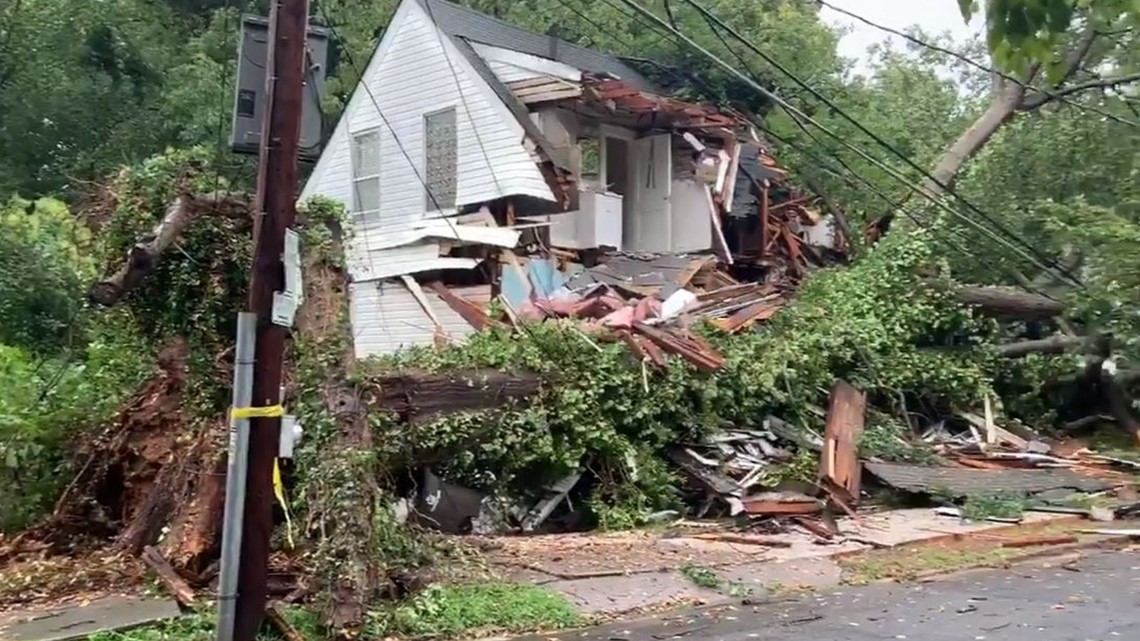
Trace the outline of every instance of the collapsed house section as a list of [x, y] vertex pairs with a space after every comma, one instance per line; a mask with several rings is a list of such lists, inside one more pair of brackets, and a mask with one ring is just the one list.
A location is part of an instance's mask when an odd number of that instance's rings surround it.
[[[618, 79], [505, 48], [475, 43], [471, 50], [493, 78], [502, 98], [525, 110], [524, 145], [551, 191], [548, 199], [521, 194], [470, 202], [454, 182], [434, 180], [450, 171], [462, 176], [466, 153], [483, 154], [486, 150], [443, 141], [456, 134], [454, 121], [439, 134], [425, 117], [425, 203], [441, 210], [413, 217], [402, 229], [369, 226], [359, 183], [352, 198], [357, 215], [351, 309], [357, 357], [381, 355], [412, 346], [456, 342], [490, 323], [483, 312], [491, 300], [497, 301], [511, 313], [532, 318], [555, 315], [571, 301], [593, 299], [591, 314], [605, 325], [628, 331], [637, 322], [661, 323], [687, 312], [721, 318], [726, 328], [740, 329], [772, 313], [809, 266], [826, 264], [842, 257], [843, 240], [834, 230], [834, 220], [815, 211], [815, 199], [793, 187], [745, 118], [707, 106], [663, 96], [646, 89], [647, 81]], [[652, 295], [656, 303], [641, 305], [636, 313], [618, 309]], [[655, 349], [632, 342], [632, 348], [657, 362]], [[492, 178], [510, 171], [510, 167], [491, 167]], [[438, 142], [445, 150], [440, 157], [432, 156]]]

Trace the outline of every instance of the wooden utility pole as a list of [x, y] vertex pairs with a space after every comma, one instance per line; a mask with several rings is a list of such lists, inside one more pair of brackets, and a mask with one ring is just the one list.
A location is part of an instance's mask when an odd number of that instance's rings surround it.
[[[309, 5], [308, 0], [274, 0], [271, 7], [266, 87], [267, 102], [261, 137], [254, 232], [255, 245], [250, 287], [250, 311], [257, 315], [257, 326], [252, 401], [253, 407], [279, 406], [284, 352], [289, 329], [271, 322], [275, 293], [285, 290], [284, 255], [286, 229], [294, 225], [299, 138], [301, 121]], [[273, 523], [273, 468], [278, 449], [280, 417], [251, 418], [246, 492], [240, 553], [234, 633], [234, 641], [254, 641], [265, 613], [267, 598], [268, 561]]]

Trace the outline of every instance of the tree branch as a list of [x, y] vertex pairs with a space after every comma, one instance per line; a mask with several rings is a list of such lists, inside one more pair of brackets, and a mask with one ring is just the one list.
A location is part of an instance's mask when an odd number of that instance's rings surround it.
[[1064, 306], [1061, 302], [1043, 295], [1020, 291], [1012, 288], [981, 286], [963, 286], [954, 290], [954, 296], [958, 303], [975, 309], [986, 316], [1024, 320], [1047, 319], [1064, 314]]
[[1094, 79], [1087, 82], [1061, 87], [1049, 93], [1038, 93], [1029, 98], [1023, 100], [1019, 108], [1024, 111], [1036, 109], [1058, 98], [1094, 89], [1101, 89], [1114, 88], [1120, 85], [1133, 83], [1140, 81], [1140, 72]]
[[194, 221], [197, 214], [202, 213], [244, 218], [249, 216], [250, 202], [248, 196], [220, 192], [201, 196], [181, 194], [169, 205], [163, 217], [150, 233], [142, 237], [129, 249], [123, 266], [116, 272], [93, 285], [87, 294], [92, 301], [104, 306], [113, 306], [128, 292], [138, 286], [160, 261], [162, 255]]
[[1055, 354], [1062, 353], [1068, 350], [1086, 346], [1094, 340], [1086, 337], [1074, 336], [1056, 336], [1045, 339], [1030, 340], [996, 346], [997, 355], [1008, 358], [1018, 358], [1033, 354]]

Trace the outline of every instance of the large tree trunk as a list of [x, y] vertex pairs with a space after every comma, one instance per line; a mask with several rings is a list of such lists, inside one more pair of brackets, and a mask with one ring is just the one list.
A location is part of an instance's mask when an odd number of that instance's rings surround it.
[[993, 317], [1022, 320], [1044, 320], [1060, 315], [1064, 308], [1060, 301], [1041, 295], [1003, 287], [968, 286], [956, 289], [954, 293], [956, 299], [959, 303], [976, 308], [982, 314]]
[[981, 150], [996, 133], [1014, 117], [1017, 107], [1025, 92], [1017, 85], [1014, 89], [998, 89], [989, 107], [950, 146], [941, 156], [931, 172], [932, 179], [928, 178], [923, 184], [923, 189], [934, 198], [940, 197], [953, 187], [964, 164]]

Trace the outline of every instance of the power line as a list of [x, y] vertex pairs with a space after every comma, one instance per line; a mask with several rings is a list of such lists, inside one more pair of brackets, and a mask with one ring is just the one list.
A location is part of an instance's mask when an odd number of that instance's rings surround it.
[[[493, 181], [499, 198], [505, 196], [501, 185], [494, 171], [494, 164], [491, 160], [476, 125], [466, 98], [462, 90], [460, 80], [444, 41], [444, 36], [434, 15], [431, 1], [424, 3], [430, 20], [436, 28], [437, 37], [455, 84], [457, 94], [463, 107]], [[457, 133], [457, 146], [458, 144], [458, 131]]]
[[[424, 188], [433, 205], [437, 211], [443, 211], [437, 198], [421, 173], [389, 120], [383, 112], [363, 73], [357, 65], [350, 50], [345, 48], [341, 50], [353, 71], [358, 77], [357, 86], [365, 91], [376, 112], [391, 135], [401, 154], [407, 162], [417, 180]], [[323, 4], [319, 1], [314, 3], [334, 38], [340, 41], [344, 41], [341, 37]], [[441, 216], [455, 235], [455, 240], [460, 240], [459, 233], [453, 222], [447, 216]], [[346, 114], [348, 105], [351, 101], [351, 96], [345, 107]], [[461, 92], [459, 98], [464, 99]]]
[[1111, 120], [1134, 127], [1140, 127], [1140, 123], [1122, 118], [1092, 105], [1082, 104], [1054, 91], [1036, 87], [1012, 75], [995, 68], [984, 65], [963, 54], [922, 40], [908, 33], [882, 25], [850, 11], [836, 6], [824, 0], [813, 0], [819, 5], [841, 14], [852, 18], [881, 31], [903, 38], [912, 43], [925, 48], [954, 58], [970, 66], [987, 73], [997, 75], [1003, 79], [1027, 89], [1044, 95], [1059, 102], [1100, 115]]
[[[777, 140], [791, 147], [820, 166], [824, 171], [851, 184], [864, 187], [888, 205], [891, 209], [896, 209], [916, 224], [921, 229], [925, 229], [917, 216], [897, 203], [880, 189], [871, 181], [849, 167], [840, 159], [835, 159], [844, 171], [838, 171], [828, 166], [826, 160], [790, 139], [779, 134], [766, 127], [760, 126], [763, 131]], [[967, 250], [955, 242], [941, 235], [932, 235], [935, 241], [943, 244], [968, 258], [978, 259], [977, 255]]]
[[[924, 228], [920, 219], [897, 202], [888, 196], [871, 181], [854, 170], [841, 158], [836, 156], [835, 161], [847, 172], [886, 203], [890, 209], [899, 211], [920, 228]], [[739, 112], [734, 110], [742, 118], [763, 131], [801, 151], [824, 165], [817, 155], [804, 151], [802, 147], [792, 141], [777, 134], [765, 126]], [[752, 75], [756, 75], [746, 60], [736, 50], [732, 48], [706, 15], [705, 20], [722, 44]], [[716, 99], [716, 91], [702, 82], [699, 78], [687, 78], [660, 63], [655, 63], [667, 73], [683, 81], [692, 81], [697, 83], [699, 89], [705, 92], [707, 97]], [[564, 0], [559, 0], [560, 4], [587, 22], [618, 41], [629, 46], [621, 37], [608, 31], [582, 14]], [[791, 121], [817, 144], [823, 146], [822, 142], [813, 134], [795, 114], [789, 113]], [[948, 240], [942, 240], [936, 236], [935, 239], [948, 245], [951, 249], [960, 253], [969, 258], [978, 259], [975, 254]], [[611, 0], [603, 0], [616, 9], [653, 29], [653, 24], [642, 21], [637, 14], [631, 13]], [[850, 181], [849, 177], [836, 173], [840, 178]]]
[[[736, 39], [827, 106], [881, 146], [902, 160], [914, 170], [955, 198], [1007, 237], [1022, 245], [1026, 249], [1039, 261], [1049, 267], [1038, 264], [1046, 270], [1057, 269], [1070, 278], [1076, 285], [1081, 285], [1080, 280], [1053, 259], [1044, 255], [1032, 245], [984, 212], [947, 184], [939, 180], [905, 154], [870, 130], [860, 122], [849, 115], [836, 104], [746, 39], [734, 29], [712, 13], [696, 0], [684, 0], [707, 18], [712, 20]], [[950, 212], [969, 222], [974, 223], [953, 208], [945, 207]], [[925, 188], [918, 188], [920, 194], [926, 194]], [[787, 101], [781, 101], [783, 106], [787, 105]], [[628, 3], [634, 0], [622, 0]], [[806, 114], [801, 114], [810, 121]], [[936, 198], [929, 198], [934, 203]], [[823, 129], [821, 125], [812, 123]]]
[[[375, 110], [391, 134], [394, 141], [415, 175], [417, 180], [424, 188], [436, 209], [442, 211], [434, 194], [416, 167], [414, 162], [384, 113], [349, 51], [344, 49], [345, 59], [358, 77], [358, 86], [363, 87]], [[321, 13], [322, 17], [334, 38], [341, 39], [334, 23], [331, 19], [322, 3], [316, 2], [316, 6]], [[455, 224], [447, 216], [440, 216], [454, 233], [457, 240], [461, 240]], [[530, 328], [524, 324], [519, 325], [526, 334], [533, 336]], [[460, 100], [466, 100], [460, 90]], [[360, 335], [354, 332], [354, 340]], [[345, 116], [347, 118], [347, 106]], [[487, 159], [489, 165], [491, 160]], [[364, 329], [362, 325], [360, 332]], [[351, 103], [351, 97], [348, 102]]]
[[[633, 0], [621, 0], [685, 43], [728, 71], [789, 113], [794, 113], [876, 166], [885, 171], [894, 178], [930, 200], [935, 205], [960, 218], [991, 238], [1015, 252], [1044, 271], [1052, 273], [1052, 268], [1044, 263], [1049, 259], [1042, 260], [1035, 248], [1006, 230], [1006, 234], [1011, 236], [1029, 248], [1029, 253], [929, 194], [893, 168], [847, 141], [837, 133], [815, 120], [799, 109], [761, 85], [754, 79], [744, 74], [663, 21], [657, 16]], [[806, 90], [815, 91], [805, 84], [799, 81]], [[896, 150], [894, 151], [908, 161], [910, 160]], [[744, 40], [732, 31], [739, 40]], [[1080, 283], [1073, 277], [1074, 282]], [[921, 171], [925, 171], [915, 165]]]

